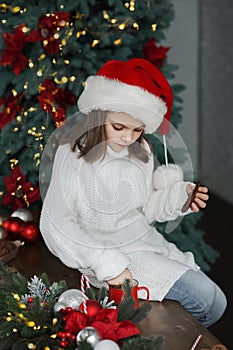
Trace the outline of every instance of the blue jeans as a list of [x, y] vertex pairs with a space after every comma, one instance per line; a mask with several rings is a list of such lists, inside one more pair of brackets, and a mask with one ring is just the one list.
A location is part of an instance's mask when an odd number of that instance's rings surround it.
[[219, 287], [206, 275], [203, 272], [199, 271], [188, 270], [176, 281], [165, 297], [165, 299], [169, 299], [177, 301], [191, 314], [206, 327], [208, 327], [220, 319], [226, 309], [227, 303], [225, 295]]

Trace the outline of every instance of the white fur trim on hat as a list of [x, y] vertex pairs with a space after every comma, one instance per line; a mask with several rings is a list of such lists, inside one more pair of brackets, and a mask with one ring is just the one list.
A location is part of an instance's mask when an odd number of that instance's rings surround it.
[[154, 171], [152, 180], [154, 189], [162, 189], [168, 187], [166, 186], [170, 186], [176, 182], [184, 181], [183, 180], [183, 172], [181, 168], [178, 165], [174, 164], [169, 164], [168, 166], [166, 165], [162, 165], [160, 166]]
[[145, 131], [152, 134], [160, 125], [167, 110], [167, 107], [164, 101], [160, 98], [140, 87], [127, 84], [115, 79], [110, 79], [103, 76], [89, 76], [86, 81], [84, 90], [78, 100], [78, 104], [79, 110], [85, 114], [89, 113], [90, 111], [99, 109], [104, 111], [123, 112], [142, 121], [145, 125]]

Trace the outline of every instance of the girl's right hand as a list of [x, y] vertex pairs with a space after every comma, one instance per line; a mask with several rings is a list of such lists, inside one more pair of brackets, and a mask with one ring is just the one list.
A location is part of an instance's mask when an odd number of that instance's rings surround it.
[[132, 281], [132, 275], [130, 271], [129, 271], [127, 267], [121, 274], [114, 278], [106, 281], [110, 285], [116, 286], [117, 285], [122, 285], [125, 279], [130, 279], [131, 283]]

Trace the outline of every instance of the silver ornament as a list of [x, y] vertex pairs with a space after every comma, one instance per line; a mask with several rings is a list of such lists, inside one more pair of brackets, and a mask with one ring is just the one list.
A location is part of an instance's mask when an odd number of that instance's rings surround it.
[[66, 307], [66, 305], [65, 304], [61, 302], [58, 302], [54, 304], [54, 312], [57, 312], [61, 310], [61, 309], [65, 309]]
[[[67, 290], [60, 295], [58, 299], [58, 302], [61, 302], [67, 306], [65, 307], [70, 307], [73, 309], [78, 309], [78, 308], [83, 301], [83, 296], [81, 291], [77, 289], [71, 289]], [[85, 297], [86, 300], [89, 298]]]
[[106, 340], [108, 339], [104, 340], [103, 340], [96, 344], [98, 345], [94, 346], [94, 350], [120, 350], [120, 348], [114, 341], [110, 340]]
[[7, 233], [3, 227], [0, 227], [0, 240], [5, 239], [7, 237]]
[[95, 347], [96, 345], [101, 339], [99, 332], [93, 327], [87, 327], [83, 329], [77, 334], [76, 341], [77, 345], [79, 345], [84, 341], [85, 341], [92, 345], [92, 347]]
[[11, 217], [17, 217], [26, 222], [29, 221], [33, 221], [33, 216], [29, 210], [25, 208], [19, 208], [15, 210], [11, 215]]

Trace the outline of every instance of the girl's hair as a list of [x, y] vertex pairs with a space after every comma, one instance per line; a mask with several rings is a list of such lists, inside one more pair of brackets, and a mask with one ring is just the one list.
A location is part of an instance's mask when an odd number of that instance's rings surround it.
[[[83, 157], [86, 161], [91, 163], [96, 161], [102, 157], [102, 160], [106, 153], [106, 141], [105, 124], [107, 111], [98, 110], [94, 110], [89, 113], [86, 116], [79, 124], [79, 135], [71, 146], [72, 151], [75, 152], [78, 148], [79, 152], [78, 158]], [[143, 131], [139, 138], [132, 144], [128, 148], [130, 157], [135, 157], [146, 163], [148, 162], [150, 154], [152, 150], [152, 146], [146, 139]], [[143, 145], [143, 144], [147, 143], [149, 147], [150, 151], [149, 153]]]

